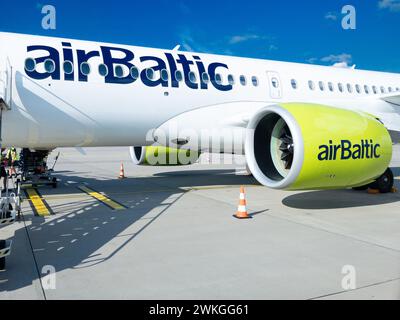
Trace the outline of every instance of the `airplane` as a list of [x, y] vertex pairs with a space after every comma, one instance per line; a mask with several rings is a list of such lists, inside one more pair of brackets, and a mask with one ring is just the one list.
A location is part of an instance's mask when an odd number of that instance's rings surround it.
[[392, 144], [399, 141], [400, 123], [400, 74], [395, 74], [334, 67], [244, 58], [180, 51], [179, 46], [170, 50], [10, 33], [0, 33], [0, 67], [1, 135], [2, 147], [16, 146], [33, 150], [52, 150], [58, 147], [130, 146], [134, 164], [191, 164], [204, 152], [244, 154], [250, 171], [261, 184], [270, 188], [293, 190], [352, 188], [365, 188], [372, 183], [382, 192], [389, 192], [393, 187], [393, 173], [388, 169], [392, 154]]
[[[196, 162], [203, 152], [244, 155], [250, 172], [260, 184], [274, 189], [305, 190], [351, 188], [361, 191], [370, 187], [385, 193], [393, 191], [394, 177], [389, 165], [392, 157], [394, 143], [398, 143], [400, 135], [400, 74], [358, 70], [353, 67], [321, 66], [180, 51], [179, 45], [172, 50], [0, 32], [0, 143], [2, 148], [15, 146], [23, 149], [26, 158], [40, 153], [45, 160], [51, 150], [61, 147], [129, 146], [132, 160], [137, 165], [186, 165]], [[15, 195], [1, 198], [0, 226], [13, 223], [19, 203]], [[0, 269], [4, 268], [6, 256], [10, 254], [11, 242], [0, 240]]]

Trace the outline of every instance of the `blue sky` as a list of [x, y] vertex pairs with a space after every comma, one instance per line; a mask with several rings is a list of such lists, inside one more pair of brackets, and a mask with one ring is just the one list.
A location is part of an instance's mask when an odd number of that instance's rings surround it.
[[[254, 1], [196, 0], [155, 0], [151, 1], [115, 0], [110, 2], [89, 0], [43, 1], [14, 0], [2, 2], [1, 31], [66, 37], [89, 40], [138, 45], [171, 49], [180, 43], [186, 50], [297, 62], [329, 65], [338, 62], [344, 61], [350, 64], [356, 64], [357, 68], [396, 72], [400, 72], [400, 0], [328, 0], [276, 1], [264, 0]], [[57, 30], [44, 30], [41, 26], [41, 7], [48, 4], [54, 5], [57, 11]], [[357, 30], [344, 30], [341, 25], [342, 16], [342, 6], [350, 4], [356, 8], [357, 18]]]

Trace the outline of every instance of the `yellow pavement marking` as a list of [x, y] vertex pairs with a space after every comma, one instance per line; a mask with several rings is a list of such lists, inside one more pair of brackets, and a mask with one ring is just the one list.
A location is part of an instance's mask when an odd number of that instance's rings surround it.
[[114, 210], [124, 210], [127, 208], [122, 205], [104, 195], [85, 186], [79, 186], [79, 189], [85, 192], [92, 197], [96, 199], [109, 207]]
[[44, 202], [36, 189], [28, 188], [30, 189], [26, 189], [26, 192], [31, 204], [33, 209], [37, 215], [42, 216], [47, 216], [51, 215], [51, 213], [48, 207], [45, 202]]

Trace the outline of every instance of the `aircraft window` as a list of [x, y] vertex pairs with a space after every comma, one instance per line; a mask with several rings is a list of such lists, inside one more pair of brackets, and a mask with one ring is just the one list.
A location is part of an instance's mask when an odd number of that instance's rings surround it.
[[202, 81], [205, 83], [209, 83], [210, 79], [209, 80], [209, 76], [205, 71], [202, 75]]
[[321, 80], [319, 83], [319, 87], [321, 91], [324, 91], [325, 90], [325, 86], [323, 82]]
[[89, 63], [85, 62], [82, 62], [80, 66], [80, 70], [83, 75], [89, 75], [91, 70]]
[[189, 73], [189, 78], [190, 82], [195, 83], [196, 83], [197, 79], [196, 74], [192, 71], [190, 72]]
[[34, 71], [36, 67], [36, 63], [35, 59], [31, 58], [27, 58], [25, 61], [25, 70], [29, 71], [30, 72]]
[[330, 82], [328, 82], [328, 87], [331, 92], [335, 91], [334, 90], [333, 84]]
[[291, 85], [293, 89], [297, 89], [297, 81], [294, 79], [291, 80]]
[[132, 66], [130, 72], [131, 77], [135, 80], [139, 78], [139, 71], [137, 67], [136, 66]]
[[342, 83], [338, 83], [338, 88], [340, 92], [344, 92], [344, 88]]
[[245, 86], [247, 82], [246, 79], [246, 77], [242, 75], [240, 77], [240, 81], [243, 86]]
[[72, 74], [74, 70], [72, 69], [74, 69], [73, 64], [71, 61], [64, 61], [63, 65], [63, 69], [65, 74]]
[[310, 80], [308, 83], [310, 90], [314, 90], [315, 89], [315, 85], [313, 81]]
[[390, 93], [393, 91], [392, 87], [389, 87], [388, 90], [389, 94]]
[[164, 81], [168, 81], [169, 77], [168, 71], [166, 69], [162, 69], [161, 72], [161, 79]]
[[376, 86], [373, 86], [372, 89], [375, 95], [376, 93], [377, 95], [378, 91]]
[[253, 86], [257, 87], [259, 83], [258, 80], [259, 79], [255, 76], [253, 76], [252, 79]]
[[357, 93], [361, 93], [361, 89], [360, 85], [356, 84], [355, 86]]
[[382, 85], [381, 89], [380, 87], [381, 93], [386, 93], [386, 91], [384, 87]]
[[148, 80], [153, 80], [154, 78], [154, 70], [152, 68], [148, 68], [147, 70], [146, 68], [146, 76]]
[[123, 77], [123, 70], [122, 66], [118, 65], [115, 68], [115, 73], [116, 77], [121, 78]]
[[352, 93], [353, 92], [353, 88], [351, 84], [347, 84], [347, 89], [349, 93]]
[[52, 59], [49, 59], [45, 60], [44, 64], [46, 72], [51, 73], [55, 71], [55, 63]]
[[397, 86], [396, 91], [400, 91], [400, 87], [399, 89]]
[[220, 74], [216, 74], [215, 77], [215, 82], [218, 84], [222, 84], [222, 78]]
[[365, 85], [364, 88], [365, 93], [367, 94], [371, 93], [370, 92], [369, 86]]
[[108, 69], [107, 65], [103, 64], [100, 64], [98, 68], [99, 73], [100, 75], [105, 77], [106, 76], [108, 75]]
[[233, 75], [228, 75], [228, 82], [230, 85], [234, 85], [235, 84], [235, 80]]
[[183, 80], [183, 76], [181, 71], [177, 70], [175, 73], [175, 77], [178, 82], [181, 82]]
[[271, 80], [272, 86], [275, 88], [279, 88], [279, 82], [277, 78], [273, 77]]

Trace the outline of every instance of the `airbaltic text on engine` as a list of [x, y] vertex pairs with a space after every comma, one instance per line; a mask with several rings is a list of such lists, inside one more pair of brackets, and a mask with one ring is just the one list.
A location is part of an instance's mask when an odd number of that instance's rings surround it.
[[319, 146], [320, 154], [319, 152], [318, 159], [321, 161], [330, 161], [339, 159], [340, 160], [348, 160], [352, 159], [356, 160], [363, 159], [379, 159], [380, 155], [378, 152], [379, 148], [381, 147], [380, 144], [376, 144], [371, 140], [361, 140], [361, 143], [357, 144], [352, 144], [352, 142], [348, 140], [343, 140], [338, 144], [334, 144], [332, 140], [330, 140], [328, 145], [323, 145]]
[[[123, 48], [100, 46], [100, 50], [88, 51], [76, 49], [77, 65], [78, 66], [92, 58], [97, 57], [101, 57], [105, 66], [107, 67], [108, 73], [105, 77], [105, 83], [118, 84], [130, 84], [135, 82], [139, 77], [143, 84], [149, 87], [154, 87], [159, 86], [166, 87], [179, 88], [180, 82], [176, 77], [176, 72], [179, 64], [183, 72], [183, 78], [185, 85], [191, 89], [196, 89], [207, 90], [209, 83], [201, 77], [198, 82], [191, 81], [190, 76], [192, 69], [197, 68], [198, 74], [202, 75], [207, 71], [210, 82], [217, 90], [224, 91], [228, 91], [232, 90], [232, 84], [223, 84], [217, 81], [217, 75], [220, 70], [229, 70], [228, 66], [224, 63], [216, 62], [211, 63], [206, 67], [199, 56], [193, 54], [192, 59], [188, 59], [186, 55], [180, 53], [175, 56], [171, 53], [165, 52], [164, 54], [165, 58], [150, 56], [142, 56], [137, 59], [142, 63], [154, 62], [154, 66], [150, 67], [160, 76], [150, 79], [145, 72], [150, 68], [142, 69], [138, 77], [132, 77], [130, 73], [128, 75], [119, 77], [115, 73], [115, 67], [120, 66], [131, 70], [136, 67], [132, 62], [135, 58], [135, 54], [130, 50]], [[36, 51], [42, 54], [44, 50], [48, 54], [33, 58], [37, 65], [43, 63], [49, 59], [55, 61], [55, 69], [52, 73], [46, 72], [39, 72], [36, 70], [25, 70], [26, 74], [33, 79], [40, 80], [50, 78], [54, 80], [60, 80], [63, 75], [64, 81], [75, 81], [75, 72], [78, 73], [78, 81], [83, 82], [88, 82], [88, 75], [84, 74], [79, 66], [71, 72], [62, 74], [62, 65], [66, 62], [74, 64], [74, 51], [70, 42], [62, 42], [62, 50], [63, 60], [60, 59], [60, 52], [55, 48], [43, 45], [33, 45], [27, 47], [27, 52], [31, 55]], [[166, 79], [161, 76], [161, 70], [169, 70], [170, 79]]]

